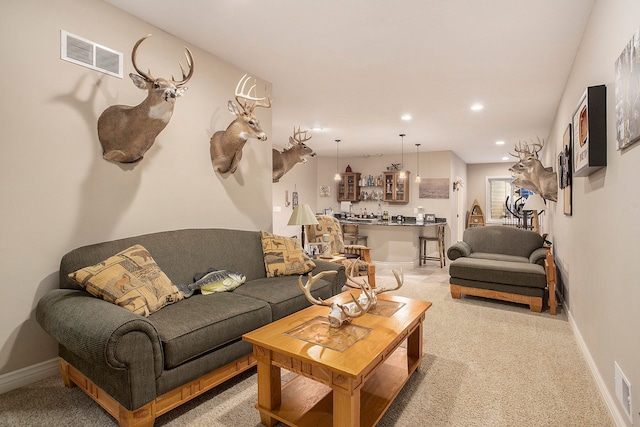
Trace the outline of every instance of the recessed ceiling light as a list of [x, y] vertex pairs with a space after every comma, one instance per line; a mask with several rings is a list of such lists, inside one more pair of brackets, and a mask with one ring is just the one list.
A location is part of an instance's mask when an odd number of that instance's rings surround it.
[[509, 157], [505, 157], [507, 156], [501, 158], [503, 159], [501, 160], [505, 161], [509, 160]]
[[315, 127], [311, 129], [312, 131], [319, 132], [323, 132], [327, 129], [320, 127]]
[[405, 114], [401, 116], [401, 119], [405, 121], [408, 121], [412, 119], [412, 116], [409, 114]]
[[498, 141], [497, 140], [495, 144], [498, 145], [504, 145], [505, 143], [505, 141], [501, 140]]
[[479, 111], [483, 109], [484, 107], [483, 105], [479, 103], [476, 103], [471, 106], [471, 110], [475, 111]]

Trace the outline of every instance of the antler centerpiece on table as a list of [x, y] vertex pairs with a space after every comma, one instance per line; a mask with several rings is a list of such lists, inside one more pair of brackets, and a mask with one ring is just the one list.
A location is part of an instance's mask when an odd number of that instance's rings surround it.
[[328, 318], [331, 327], [339, 327], [355, 318], [362, 316], [370, 310], [376, 307], [378, 294], [399, 289], [405, 280], [401, 269], [400, 273], [392, 270], [397, 282], [397, 287], [390, 289], [382, 288], [373, 290], [365, 278], [360, 281], [356, 281], [352, 275], [353, 271], [353, 264], [347, 271], [347, 280], [359, 286], [362, 292], [357, 299], [353, 294], [351, 295], [352, 301], [344, 304], [333, 303], [329, 303], [321, 299], [317, 299], [311, 295], [311, 288], [315, 282], [327, 274], [335, 274], [335, 271], [324, 271], [315, 276], [309, 273], [306, 285], [302, 283], [302, 276], [300, 276], [298, 282], [308, 301], [315, 305], [326, 306], [331, 308]]

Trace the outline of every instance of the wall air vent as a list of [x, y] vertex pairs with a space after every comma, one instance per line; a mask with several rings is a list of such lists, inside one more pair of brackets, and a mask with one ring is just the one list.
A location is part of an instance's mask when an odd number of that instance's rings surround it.
[[101, 72], [117, 77], [123, 78], [123, 54], [119, 52], [70, 33], [61, 29], [61, 59]]
[[627, 378], [622, 371], [619, 365], [614, 360], [615, 384], [615, 389], [616, 395], [624, 410], [627, 415], [631, 420], [633, 425], [632, 407], [631, 396], [631, 385]]

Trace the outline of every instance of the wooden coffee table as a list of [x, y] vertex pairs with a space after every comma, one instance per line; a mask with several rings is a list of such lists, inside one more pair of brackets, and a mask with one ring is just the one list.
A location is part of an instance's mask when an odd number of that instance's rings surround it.
[[[253, 344], [254, 354], [257, 360], [258, 390], [258, 402], [256, 406], [265, 425], [271, 427], [279, 421], [291, 426], [334, 426], [346, 427], [375, 426], [413, 372], [417, 369], [422, 359], [422, 328], [425, 313], [432, 303], [381, 293], [375, 311], [355, 319], [351, 324], [337, 328], [329, 328], [327, 317], [330, 308], [321, 306], [310, 307], [244, 335], [243, 339]], [[351, 302], [349, 294], [359, 295], [359, 289], [342, 293], [328, 301]], [[281, 367], [299, 375], [282, 385], [281, 383]]]

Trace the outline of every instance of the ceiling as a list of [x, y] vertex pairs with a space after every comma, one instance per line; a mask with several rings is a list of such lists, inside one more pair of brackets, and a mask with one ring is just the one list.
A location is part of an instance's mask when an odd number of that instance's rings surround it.
[[[594, 0], [273, 0], [105, 0], [129, 13], [272, 83], [272, 140], [274, 147], [284, 147], [294, 127], [319, 128], [308, 143], [321, 156], [334, 156], [340, 138], [340, 156], [373, 155], [415, 151], [419, 142], [421, 151], [453, 150], [465, 163], [499, 163], [518, 142], [547, 136], [593, 4]], [[484, 110], [473, 111], [469, 108], [475, 103], [484, 104]], [[412, 121], [401, 121], [402, 114], [411, 114]], [[506, 141], [504, 146], [495, 145], [498, 140]], [[406, 133], [402, 143], [399, 133]]]

